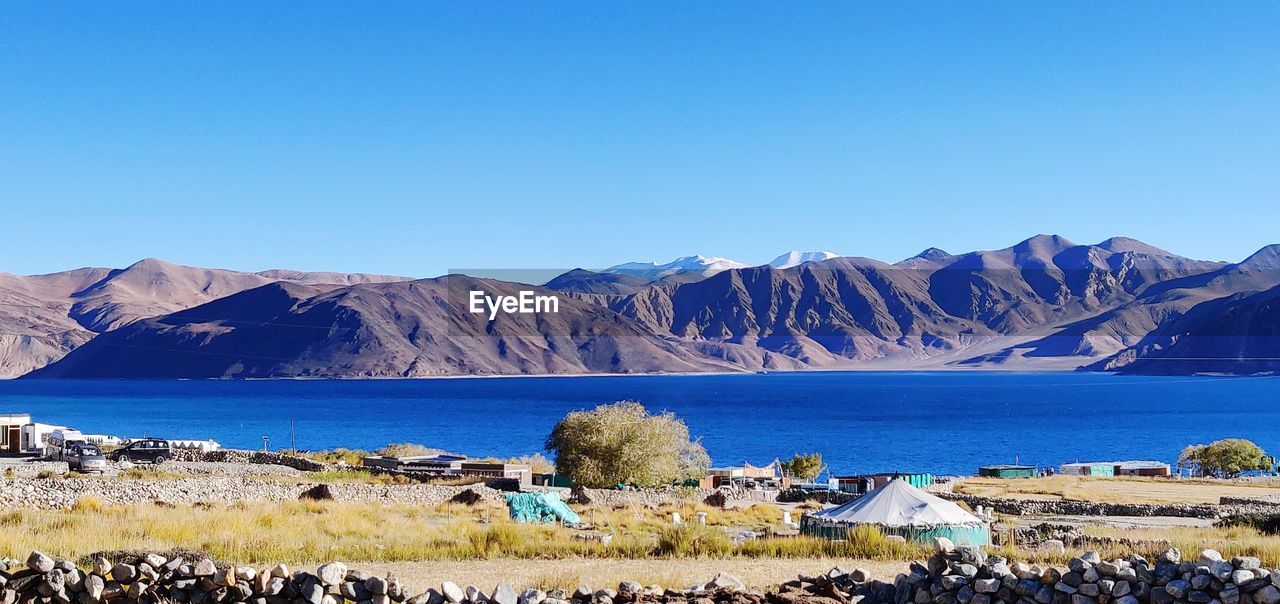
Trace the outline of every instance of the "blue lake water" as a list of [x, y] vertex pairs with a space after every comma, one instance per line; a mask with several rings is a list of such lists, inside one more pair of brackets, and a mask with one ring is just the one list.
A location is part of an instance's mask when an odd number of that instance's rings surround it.
[[1280, 451], [1280, 378], [1138, 377], [1091, 374], [948, 372], [944, 373], [781, 373], [736, 375], [337, 381], [0, 381], [0, 412], [30, 412], [37, 421], [71, 426], [92, 433], [216, 439], [225, 446], [260, 449], [265, 434], [272, 448], [289, 447], [290, 419], [295, 419], [297, 447], [312, 450], [339, 447], [374, 449], [389, 443], [415, 442], [472, 455], [512, 456], [540, 451], [551, 426], [567, 412], [621, 399], [639, 400], [653, 410], [670, 410], [683, 418], [719, 466], [749, 461], [759, 464], [800, 451], [821, 451], [834, 472], [915, 471], [968, 474], [988, 462], [1051, 465], [1080, 460], [1154, 459], [1173, 461], [1184, 445], [1228, 437], [1248, 437], [1272, 452]]

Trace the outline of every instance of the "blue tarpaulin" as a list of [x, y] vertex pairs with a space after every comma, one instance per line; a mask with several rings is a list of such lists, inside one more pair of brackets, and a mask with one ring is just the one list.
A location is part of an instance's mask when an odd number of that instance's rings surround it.
[[545, 493], [516, 493], [506, 495], [506, 501], [511, 519], [521, 523], [536, 522], [558, 522], [576, 524], [581, 522], [580, 517], [565, 504], [555, 492]]

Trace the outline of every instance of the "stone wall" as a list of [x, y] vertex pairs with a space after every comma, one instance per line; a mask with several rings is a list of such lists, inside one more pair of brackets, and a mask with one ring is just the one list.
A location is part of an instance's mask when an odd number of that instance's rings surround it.
[[1092, 516], [1132, 516], [1145, 517], [1160, 516], [1214, 519], [1232, 511], [1222, 507], [1213, 505], [1175, 504], [1125, 504], [1062, 500], [1031, 500], [984, 497], [953, 493], [939, 493], [941, 497], [965, 503], [973, 509], [980, 505], [1003, 514], [1014, 515], [1069, 515]]
[[26, 458], [9, 458], [2, 465], [3, 469], [0, 474], [5, 477], [33, 478], [40, 475], [64, 475], [70, 470], [67, 462], [55, 461], [34, 460]]
[[583, 493], [592, 502], [608, 507], [632, 506], [649, 507], [661, 507], [665, 505], [677, 505], [690, 501], [702, 501], [717, 490], [713, 489], [684, 488], [668, 488], [629, 490], [601, 489], [576, 489], [573, 493]]
[[221, 449], [213, 451], [202, 451], [191, 449], [173, 449], [173, 460], [178, 461], [265, 464], [289, 467], [302, 471], [322, 471], [335, 469], [335, 466], [302, 457], [279, 452], [263, 451], [254, 451], [231, 449]]
[[1121, 548], [1130, 551], [1159, 551], [1172, 546], [1168, 539], [1133, 539], [1125, 537], [1087, 535], [1080, 526], [1046, 523], [1031, 526], [1019, 527], [1015, 529], [1015, 543], [1021, 547], [1042, 547], [1049, 550], [1069, 549], [1078, 550]]
[[780, 493], [777, 499], [780, 502], [797, 502], [814, 501], [818, 502], [838, 505], [846, 503], [859, 497], [861, 495], [839, 491], [810, 491], [799, 489], [788, 489]]
[[[134, 504], [159, 502], [178, 505], [240, 502], [277, 502], [297, 500], [303, 492], [317, 485], [313, 482], [289, 482], [238, 476], [193, 476], [179, 478], [151, 480], [84, 478], [0, 478], [0, 509], [36, 508], [41, 509], [68, 509], [80, 498], [88, 496], [107, 504]], [[335, 501], [437, 505], [468, 489], [473, 490], [487, 500], [500, 500], [505, 496], [502, 492], [483, 485], [451, 486], [424, 484], [389, 484], [340, 483], [327, 485]]]

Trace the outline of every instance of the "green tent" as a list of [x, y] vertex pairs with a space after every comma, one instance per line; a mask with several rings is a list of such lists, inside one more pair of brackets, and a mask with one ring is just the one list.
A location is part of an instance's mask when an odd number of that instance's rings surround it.
[[557, 522], [575, 524], [582, 522], [580, 517], [561, 500], [558, 494], [551, 492], [543, 493], [515, 493], [506, 495], [506, 501], [511, 519], [521, 523], [536, 522]]

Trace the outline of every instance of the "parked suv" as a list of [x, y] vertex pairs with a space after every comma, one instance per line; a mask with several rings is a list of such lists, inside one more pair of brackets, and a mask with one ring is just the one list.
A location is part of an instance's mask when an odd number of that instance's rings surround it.
[[172, 453], [169, 442], [163, 439], [146, 438], [132, 441], [127, 445], [111, 452], [110, 457], [113, 461], [122, 462], [149, 462], [159, 464], [172, 458]]
[[76, 442], [65, 446], [63, 458], [68, 464], [69, 468], [81, 472], [104, 472], [106, 468], [106, 459], [99, 448], [95, 445], [82, 442]]

